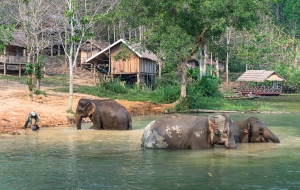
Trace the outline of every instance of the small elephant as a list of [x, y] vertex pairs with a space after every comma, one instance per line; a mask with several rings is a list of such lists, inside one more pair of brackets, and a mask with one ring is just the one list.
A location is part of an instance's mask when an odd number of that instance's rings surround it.
[[77, 106], [75, 119], [76, 125], [78, 130], [81, 129], [81, 124], [82, 118], [87, 117], [93, 122], [93, 126], [89, 129], [96, 129], [101, 130], [105, 129], [116, 130], [132, 130], [132, 121], [131, 116], [125, 107], [113, 100], [96, 100], [84, 99], [80, 99]]
[[268, 129], [267, 126], [262, 123], [258, 118], [254, 117], [251, 117], [246, 120], [238, 122], [233, 121], [233, 126], [232, 130], [234, 138], [236, 143], [248, 143], [263, 142], [267, 142], [272, 141], [275, 143], [280, 143], [280, 142], [279, 138]]
[[142, 147], [149, 148], [156, 148], [179, 149], [207, 149], [212, 148], [214, 144], [223, 143], [227, 149], [233, 149], [237, 148], [235, 141], [231, 132], [232, 123], [232, 119], [227, 115], [207, 116], [209, 117], [202, 116], [180, 115], [171, 115], [166, 117], [152, 121], [146, 126], [142, 137], [141, 142]]

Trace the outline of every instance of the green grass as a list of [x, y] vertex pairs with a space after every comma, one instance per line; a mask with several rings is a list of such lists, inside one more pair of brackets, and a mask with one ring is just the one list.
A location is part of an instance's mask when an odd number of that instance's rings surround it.
[[247, 111], [255, 111], [276, 112], [300, 112], [300, 95], [298, 94], [292, 94], [294, 95], [286, 94], [281, 94], [283, 95], [275, 96], [264, 96], [257, 98], [253, 99], [233, 100], [224, 100], [224, 104], [221, 108], [225, 110]]
[[67, 75], [54, 75], [52, 76], [48, 76], [44, 78], [42, 78], [41, 83], [42, 86], [55, 87], [68, 87], [69, 85], [69, 76]]
[[27, 76], [21, 76], [20, 78], [17, 76], [6, 75], [0, 74], [0, 80], [5, 80], [18, 82], [22, 84], [26, 84], [27, 78]]

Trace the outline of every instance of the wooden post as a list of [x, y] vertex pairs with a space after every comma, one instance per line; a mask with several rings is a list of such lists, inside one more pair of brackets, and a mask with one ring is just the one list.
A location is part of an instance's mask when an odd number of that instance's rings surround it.
[[44, 77], [47, 75], [46, 72], [46, 67], [45, 66], [43, 67]]
[[4, 75], [6, 75], [7, 71], [7, 65], [8, 64], [4, 63]]
[[139, 86], [140, 82], [140, 73], [138, 71], [137, 76], [137, 86]]
[[50, 53], [51, 58], [53, 55], [53, 39], [51, 35], [51, 42], [50, 46], [51, 44]]
[[60, 44], [58, 44], [58, 55], [62, 55], [60, 53], [61, 49]]
[[94, 63], [93, 68], [93, 73], [95, 76], [96, 72], [96, 63]]
[[21, 76], [21, 70], [22, 64], [20, 64], [19, 67], [19, 79]]

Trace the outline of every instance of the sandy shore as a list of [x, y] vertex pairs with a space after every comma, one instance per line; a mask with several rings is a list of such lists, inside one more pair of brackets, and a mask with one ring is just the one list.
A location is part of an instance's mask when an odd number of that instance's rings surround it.
[[[69, 97], [69, 93], [60, 93], [49, 90], [41, 89], [46, 91], [46, 96], [42, 95], [34, 95], [32, 102], [28, 96], [28, 86], [17, 82], [0, 80], [0, 133], [18, 134], [18, 130], [21, 130], [25, 122], [30, 111], [35, 110], [39, 115], [40, 118], [39, 127], [58, 127], [62, 125], [71, 125], [73, 120], [74, 115], [67, 113], [67, 106]], [[131, 115], [135, 115], [158, 114], [165, 113], [166, 109], [171, 108], [173, 104], [153, 104], [148, 102], [144, 102], [120, 100], [115, 100], [124, 106], [125, 106]], [[81, 98], [102, 99], [101, 98], [93, 96], [75, 93], [73, 99], [72, 111], [76, 110], [78, 100]]]

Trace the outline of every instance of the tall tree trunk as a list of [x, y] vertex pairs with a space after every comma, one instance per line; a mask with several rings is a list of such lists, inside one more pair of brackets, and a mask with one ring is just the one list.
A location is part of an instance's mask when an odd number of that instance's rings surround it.
[[70, 56], [69, 59], [69, 72], [70, 70], [69, 76], [70, 74], [69, 79], [69, 83], [70, 81], [69, 88], [69, 99], [68, 106], [68, 110], [72, 110], [73, 96], [73, 77], [74, 79], [73, 73], [73, 69], [72, 62], [73, 64], [72, 56]]
[[218, 56], [217, 54], [216, 61], [216, 74], [219, 79], [219, 67]]
[[227, 32], [226, 37], [227, 35], [226, 41], [227, 47], [226, 45], [227, 50], [226, 59], [226, 82], [228, 85], [229, 81], [229, 67], [228, 69], [229, 65], [229, 46], [231, 35], [231, 28], [227, 27]]
[[162, 77], [162, 73], [161, 75], [162, 69], [162, 63], [163, 65], [162, 61], [158, 61], [159, 69], [159, 79], [163, 78]]
[[212, 58], [212, 54], [211, 52], [210, 61], [210, 67], [211, 65], [210, 75], [212, 75], [213, 71], [212, 72], [213, 62]]
[[[78, 61], [74, 62], [75, 68], [74, 66], [74, 71], [76, 74], [77, 70], [77, 63], [76, 62]], [[78, 45], [74, 44], [74, 54], [78, 53], [77, 52], [77, 46]], [[76, 55], [73, 56], [76, 57]]]
[[228, 70], [229, 64], [229, 54], [227, 51], [226, 58], [226, 82], [228, 85], [229, 81], [229, 68]]
[[114, 43], [116, 40], [116, 32], [115, 25], [113, 25], [113, 29], [114, 37]]
[[198, 56], [199, 69], [199, 73], [200, 79], [204, 76], [204, 72], [203, 74], [204, 69], [204, 65], [203, 58], [201, 54], [201, 50], [200, 49]]
[[[33, 74], [29, 74], [28, 77], [27, 81], [28, 85], [28, 92], [29, 100], [32, 101], [33, 101]], [[28, 54], [27, 52], [28, 57], [27, 58], [27, 62], [28, 64], [32, 64], [31, 59], [31, 54], [30, 50], [31, 51], [29, 47], [28, 50]]]
[[181, 63], [182, 76], [181, 91], [180, 100], [181, 100], [186, 97], [186, 93], [187, 81], [187, 71], [186, 64], [183, 60]]
[[208, 63], [208, 56], [207, 52], [207, 48], [205, 45], [204, 52], [204, 56], [203, 71], [203, 76], [206, 75], [206, 67]]
[[294, 60], [294, 64], [295, 70], [298, 66], [298, 56], [300, 52], [299, 53], [299, 48], [297, 44], [296, 43], [296, 48], [295, 49], [296, 55]]

